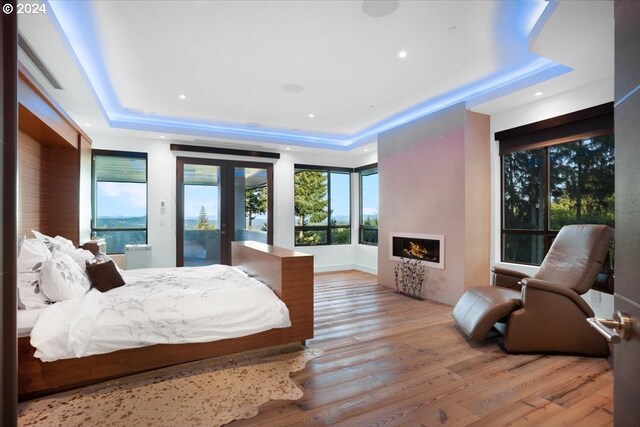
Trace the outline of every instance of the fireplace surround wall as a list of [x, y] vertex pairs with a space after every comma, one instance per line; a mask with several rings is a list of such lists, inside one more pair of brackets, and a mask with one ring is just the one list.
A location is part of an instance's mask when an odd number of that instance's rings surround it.
[[[390, 236], [392, 232], [410, 234], [438, 234], [446, 236], [446, 246], [440, 253], [446, 262], [442, 269], [427, 265], [423, 296], [453, 306], [468, 287], [489, 284], [490, 242], [490, 137], [489, 116], [464, 110], [466, 106], [461, 103], [387, 131], [378, 135], [379, 201], [379, 236]], [[398, 262], [390, 259], [392, 240], [387, 237], [379, 239], [378, 256], [378, 282], [395, 290], [394, 269]]]

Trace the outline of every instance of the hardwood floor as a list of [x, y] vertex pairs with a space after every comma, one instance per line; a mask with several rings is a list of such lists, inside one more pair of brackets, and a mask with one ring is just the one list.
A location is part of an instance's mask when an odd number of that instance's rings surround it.
[[494, 341], [474, 346], [458, 332], [451, 317], [451, 307], [430, 301], [418, 301], [397, 295], [376, 283], [376, 277], [365, 273], [350, 271], [315, 275], [315, 338], [307, 343], [310, 347], [324, 349], [324, 355], [310, 362], [304, 370], [292, 376], [304, 387], [304, 396], [296, 402], [272, 401], [262, 406], [257, 417], [229, 424], [233, 427], [263, 425], [269, 426], [328, 425], [358, 426], [511, 425], [548, 426], [571, 425], [590, 426], [613, 425], [613, 373], [609, 360], [562, 355], [512, 355], [504, 353]]

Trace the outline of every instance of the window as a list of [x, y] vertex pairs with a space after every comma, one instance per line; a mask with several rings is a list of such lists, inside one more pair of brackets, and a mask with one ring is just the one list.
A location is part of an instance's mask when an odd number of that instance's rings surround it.
[[[566, 224], [604, 224], [614, 227], [614, 139], [612, 131], [612, 116], [603, 121], [603, 116], [607, 116], [605, 108], [605, 114], [598, 114], [576, 123], [562, 118], [550, 119], [563, 124], [543, 129], [547, 141], [541, 141], [534, 136], [541, 131], [528, 133], [521, 139], [524, 143], [518, 144], [501, 132], [495, 135], [500, 141], [502, 167], [502, 261], [539, 265], [542, 261], [559, 230]], [[603, 107], [599, 106], [566, 116], [571, 116]], [[541, 127], [542, 122], [531, 125]]]
[[377, 164], [362, 167], [358, 169], [360, 181], [360, 213], [359, 236], [359, 243], [366, 245], [377, 246], [378, 242], [378, 173]]
[[350, 179], [351, 169], [343, 169], [301, 165], [296, 165], [294, 177], [295, 234], [295, 244], [299, 246], [351, 244], [351, 234]]
[[92, 150], [93, 195], [92, 236], [106, 239], [107, 252], [112, 254], [123, 253], [125, 244], [142, 244], [147, 243], [147, 157], [145, 153], [124, 152]]

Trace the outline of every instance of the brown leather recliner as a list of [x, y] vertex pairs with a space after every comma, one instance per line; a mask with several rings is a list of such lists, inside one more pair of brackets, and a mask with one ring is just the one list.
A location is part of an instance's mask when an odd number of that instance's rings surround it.
[[586, 318], [594, 316], [593, 311], [581, 296], [590, 289], [602, 268], [614, 236], [614, 229], [604, 225], [570, 225], [562, 228], [555, 239], [538, 272], [532, 277], [510, 270], [496, 267], [492, 269], [494, 273], [494, 285], [472, 288], [465, 292], [454, 308], [452, 314], [462, 331], [475, 341], [481, 342], [496, 322], [506, 322], [503, 344], [508, 352], [558, 352], [575, 353], [593, 356], [609, 356], [609, 347], [606, 340], [586, 322]]

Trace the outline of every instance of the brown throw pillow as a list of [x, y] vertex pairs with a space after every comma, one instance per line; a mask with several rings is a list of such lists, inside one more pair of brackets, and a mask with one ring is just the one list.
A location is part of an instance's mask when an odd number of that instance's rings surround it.
[[113, 261], [111, 260], [104, 262], [93, 262], [87, 261], [86, 266], [86, 270], [93, 287], [97, 289], [101, 292], [106, 292], [112, 289], [125, 285], [125, 282], [122, 277]]

